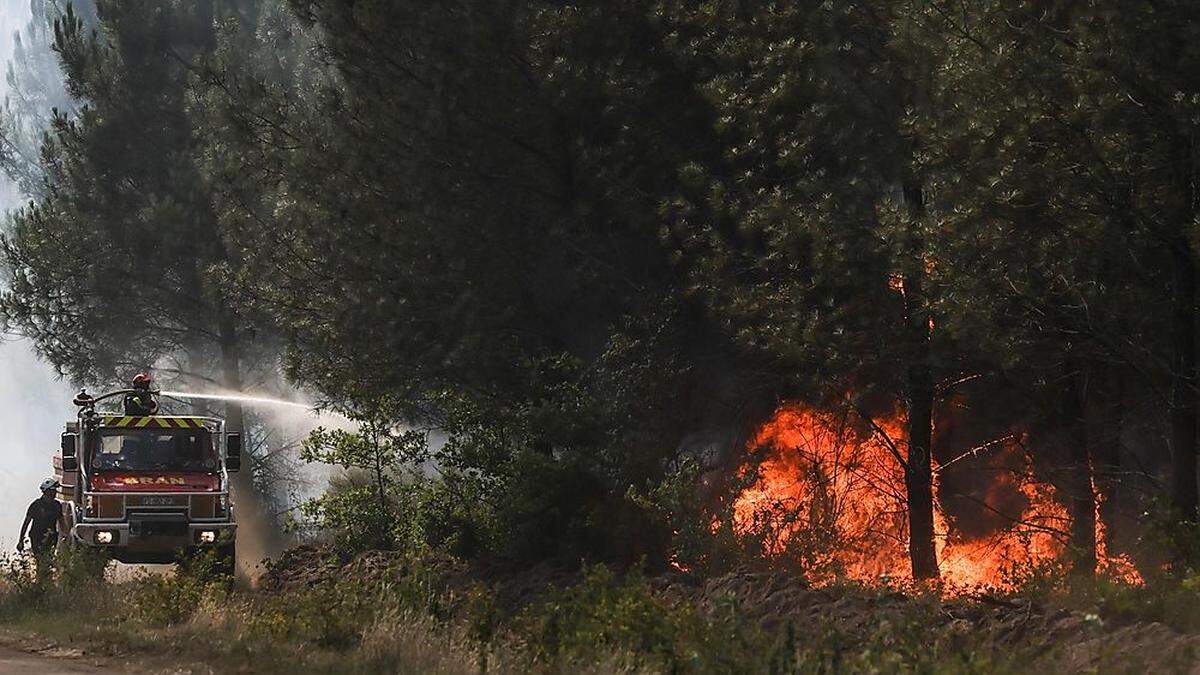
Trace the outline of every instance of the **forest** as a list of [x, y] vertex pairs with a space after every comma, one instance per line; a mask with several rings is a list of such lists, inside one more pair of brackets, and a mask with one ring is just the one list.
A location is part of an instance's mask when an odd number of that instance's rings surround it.
[[[226, 415], [254, 439], [243, 490], [263, 503], [279, 536], [331, 542], [345, 563], [370, 551], [443, 556], [496, 571], [551, 567], [597, 579], [598, 569], [703, 580], [746, 570], [783, 574], [818, 589], [846, 583], [955, 597], [1019, 592], [1031, 583], [1200, 590], [1200, 511], [1197, 464], [1200, 231], [1200, 5], [1182, 0], [885, 1], [630, 0], [596, 4], [535, 0], [76, 0], [31, 0], [33, 15], [6, 70], [10, 91], [0, 115], [0, 165], [23, 196], [0, 238], [0, 321], [72, 383], [104, 388], [146, 370], [166, 385], [234, 392], [309, 392], [319, 408], [353, 419], [356, 430], [320, 428], [295, 448], [279, 448], [268, 418], [231, 403]], [[288, 478], [308, 462], [342, 467], [323, 494], [288, 509]]]

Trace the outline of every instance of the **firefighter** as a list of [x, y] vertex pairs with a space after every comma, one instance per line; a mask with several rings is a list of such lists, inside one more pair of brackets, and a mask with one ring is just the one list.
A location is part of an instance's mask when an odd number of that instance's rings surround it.
[[30, 547], [35, 556], [40, 557], [44, 554], [52, 552], [59, 538], [59, 532], [66, 532], [66, 524], [61, 505], [55, 498], [55, 492], [60, 486], [59, 482], [51, 477], [41, 482], [40, 488], [42, 495], [30, 504], [23, 522], [17, 546], [17, 551], [23, 551], [25, 537], [28, 532], [30, 543]]
[[125, 416], [147, 416], [154, 415], [158, 410], [159, 405], [150, 388], [152, 380], [149, 375], [142, 373], [134, 377], [132, 387], [133, 391], [125, 395], [124, 402]]

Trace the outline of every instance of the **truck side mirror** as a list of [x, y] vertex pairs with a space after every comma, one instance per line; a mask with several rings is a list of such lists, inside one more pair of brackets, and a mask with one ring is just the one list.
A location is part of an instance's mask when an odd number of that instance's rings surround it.
[[77, 442], [78, 434], [68, 432], [61, 435], [61, 455], [64, 459], [69, 457], [76, 458], [77, 450]]
[[226, 469], [230, 472], [236, 472], [240, 470], [241, 464], [242, 441], [240, 433], [226, 433]]

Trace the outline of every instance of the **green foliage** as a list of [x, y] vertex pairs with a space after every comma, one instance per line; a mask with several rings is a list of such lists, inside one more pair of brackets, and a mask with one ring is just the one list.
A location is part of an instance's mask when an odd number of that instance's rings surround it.
[[187, 63], [166, 56], [167, 51], [193, 52], [211, 41], [211, 14], [190, 3], [101, 2], [101, 29], [93, 32], [76, 13], [55, 20], [54, 43], [77, 114], [56, 111], [42, 147], [41, 160], [46, 186], [40, 197], [15, 213], [2, 248], [9, 284], [0, 301], [0, 317], [30, 337], [41, 355], [78, 382], [123, 382], [132, 370], [149, 368], [165, 356], [177, 360], [174, 376], [220, 378], [233, 388], [240, 384], [209, 361], [216, 354], [248, 359], [254, 353], [249, 348], [236, 355], [238, 333], [246, 324], [237, 312], [237, 300], [221, 292], [214, 280], [214, 267], [228, 261], [210, 196], [193, 154], [196, 139], [202, 132], [186, 114]]
[[187, 621], [207, 603], [221, 604], [233, 580], [227, 571], [223, 570], [217, 555], [210, 550], [187, 558], [178, 565], [174, 574], [160, 574], [144, 571], [139, 573], [133, 583], [133, 590], [128, 599], [134, 617], [152, 626], [169, 626]]
[[7, 598], [22, 601], [34, 601], [45, 595], [52, 587], [53, 579], [50, 566], [46, 564], [39, 565], [37, 560], [30, 554], [22, 554], [14, 557], [7, 554], [0, 558], [0, 568], [3, 572], [3, 580], [9, 591]]
[[[1139, 534], [1139, 539], [1143, 547], [1165, 557], [1169, 565], [1163, 570], [1168, 575], [1180, 579], [1196, 574], [1200, 567], [1200, 522], [1189, 522], [1162, 496], [1152, 500], [1142, 515], [1141, 522], [1143, 526]], [[1156, 572], [1152, 572], [1151, 576], [1161, 576]]]
[[[456, 579], [465, 568], [442, 559], [394, 556], [325, 574], [312, 583], [266, 592], [229, 589], [203, 559], [180, 570], [176, 577], [96, 583], [67, 592], [53, 576], [36, 596], [8, 582], [0, 592], [0, 612], [7, 625], [44, 631], [97, 652], [141, 653], [150, 658], [194, 659], [207, 667], [228, 670], [250, 666], [334, 673], [446, 669], [450, 672], [611, 672], [784, 673], [801, 672], [938, 673], [1045, 672], [1076, 660], [1059, 661], [1056, 646], [1094, 645], [1096, 637], [1130, 635], [1119, 626], [1163, 622], [1180, 631], [1197, 631], [1194, 609], [1200, 585], [1195, 579], [1166, 579], [1139, 587], [1099, 580], [1056, 589], [1014, 609], [997, 609], [1006, 599], [993, 597], [983, 605], [967, 599], [947, 600], [932, 592], [908, 597], [891, 590], [839, 585], [785, 599], [787, 592], [770, 596], [784, 605], [768, 609], [751, 598], [726, 597], [713, 589], [644, 578], [637, 570], [619, 576], [603, 565], [585, 569], [582, 577], [564, 586], [528, 585], [532, 577]], [[1078, 632], [1049, 635], [1011, 629], [1006, 623], [1026, 626], [1061, 620], [1064, 608], [1083, 613]], [[1118, 650], [1135, 639], [1095, 655], [1100, 668], [1137, 666]], [[962, 613], [996, 616], [980, 621], [958, 619]], [[1018, 598], [1036, 592], [1022, 588]]]
[[393, 549], [402, 543], [408, 502], [399, 472], [405, 467], [419, 466], [428, 455], [426, 434], [415, 430], [397, 431], [398, 424], [385, 415], [381, 406], [372, 412], [351, 413], [350, 418], [358, 422], [358, 431], [315, 429], [301, 446], [300, 457], [307, 462], [321, 462], [356, 471], [366, 478], [365, 482], [349, 484], [344, 488], [310, 500], [301, 506], [304, 515], [322, 527], [338, 532], [340, 548], [346, 556], [368, 549]]
[[704, 616], [685, 603], [669, 601], [652, 593], [643, 577], [635, 571], [619, 578], [603, 565], [585, 569], [583, 580], [529, 607], [515, 619], [518, 634], [528, 641], [535, 663], [577, 659], [593, 662], [606, 652], [626, 654], [643, 667], [672, 672], [742, 672], [758, 660], [755, 650], [759, 645], [753, 632], [719, 618]]
[[269, 599], [259, 605], [254, 613], [245, 618], [245, 629], [257, 640], [281, 642], [309, 642], [328, 648], [345, 649], [357, 642], [363, 627], [369, 624], [384, 599], [380, 594], [363, 592], [361, 582], [354, 580], [346, 580], [332, 586], [315, 588], [307, 591]]
[[31, 16], [24, 29], [13, 34], [13, 50], [5, 71], [7, 90], [0, 116], [0, 135], [3, 139], [0, 149], [0, 167], [22, 195], [30, 198], [43, 196], [45, 187], [40, 147], [54, 111], [76, 111], [78, 102], [71, 99], [63, 87], [61, 66], [53, 47], [53, 32], [56, 21], [73, 23], [77, 17], [93, 28], [96, 24], [95, 7], [91, 0], [77, 0], [65, 5], [45, 0], [32, 0], [28, 5]]
[[1180, 632], [1193, 633], [1200, 630], [1200, 616], [1196, 611], [1200, 598], [1200, 575], [1194, 575], [1179, 580], [1158, 578], [1152, 579], [1143, 585], [1134, 585], [1111, 580], [1102, 579], [1078, 601], [1084, 607], [1094, 607], [1095, 613], [1109, 623], [1124, 624], [1139, 622], [1160, 622]]
[[92, 548], [61, 545], [56, 550], [37, 556], [27, 552], [14, 556], [0, 556], [0, 580], [7, 588], [6, 601], [17, 605], [26, 604], [55, 606], [64, 603], [69, 604], [72, 597], [81, 593], [86, 594], [104, 579], [109, 563], [108, 557], [101, 551]]
[[68, 593], [78, 592], [104, 580], [106, 572], [111, 564], [107, 552], [102, 549], [83, 546], [62, 545], [55, 554], [54, 564], [58, 586]]
[[821, 630], [815, 638], [795, 648], [790, 659], [780, 656], [777, 663], [787, 668], [771, 672], [835, 673], [850, 672], [873, 673], [901, 673], [916, 672], [939, 673], [1003, 673], [1020, 671], [1004, 656], [975, 648], [966, 640], [950, 640], [948, 644], [931, 644], [925, 623], [905, 617], [903, 622], [881, 621], [873, 624], [866, 636], [848, 633], [827, 627]]
[[705, 483], [704, 470], [698, 459], [686, 457], [658, 484], [644, 494], [635, 494], [630, 497], [653, 515], [661, 527], [670, 532], [670, 563], [677, 569], [702, 578], [726, 573], [738, 566], [753, 562], [763, 548], [746, 539], [756, 537], [759, 532], [738, 532], [734, 526], [731, 500], [716, 501], [709, 498], [711, 494], [725, 495], [734, 494], [754, 477], [753, 473], [739, 480], [731, 479], [728, 485]]

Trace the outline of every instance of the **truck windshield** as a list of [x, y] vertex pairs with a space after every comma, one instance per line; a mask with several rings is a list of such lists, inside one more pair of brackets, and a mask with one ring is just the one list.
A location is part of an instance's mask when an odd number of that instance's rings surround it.
[[171, 470], [216, 472], [218, 465], [211, 432], [201, 429], [181, 429], [131, 430], [122, 429], [118, 430], [101, 430], [100, 444], [91, 461], [94, 470]]

